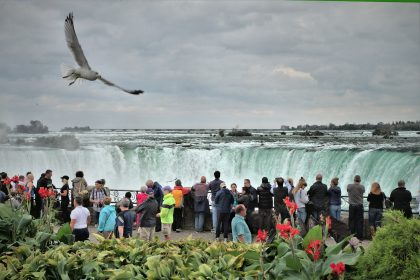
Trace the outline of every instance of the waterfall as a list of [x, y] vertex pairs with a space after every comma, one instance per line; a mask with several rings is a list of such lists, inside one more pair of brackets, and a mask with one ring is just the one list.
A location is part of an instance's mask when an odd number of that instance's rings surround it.
[[200, 148], [175, 146], [169, 147], [124, 147], [116, 145], [93, 145], [74, 151], [46, 148], [0, 147], [0, 171], [6, 171], [9, 175], [22, 174], [32, 170], [37, 178], [46, 169], [53, 169], [53, 181], [56, 186], [61, 186], [60, 176], [67, 175], [73, 178], [76, 170], [83, 170], [89, 184], [93, 184], [96, 179], [105, 178], [109, 187], [123, 189], [138, 189], [149, 177], [165, 185], [172, 185], [175, 178], [180, 178], [185, 186], [190, 186], [199, 180], [201, 175], [206, 175], [208, 180], [213, 179], [213, 171], [221, 170], [222, 177], [228, 184], [235, 182], [241, 187], [244, 178], [249, 178], [255, 187], [259, 185], [263, 176], [268, 177], [270, 181], [279, 176], [292, 178], [297, 181], [303, 175], [311, 185], [317, 173], [323, 174], [325, 183], [329, 184], [330, 179], [336, 176], [340, 178], [340, 187], [352, 182], [353, 176], [357, 174], [361, 175], [363, 184], [369, 189], [371, 182], [378, 181], [387, 195], [395, 188], [398, 180], [403, 179], [407, 182], [407, 188], [417, 195], [420, 170], [420, 156], [412, 151], [401, 151], [378, 149], [331, 149], [327, 147], [315, 149], [238, 145], [225, 147]]

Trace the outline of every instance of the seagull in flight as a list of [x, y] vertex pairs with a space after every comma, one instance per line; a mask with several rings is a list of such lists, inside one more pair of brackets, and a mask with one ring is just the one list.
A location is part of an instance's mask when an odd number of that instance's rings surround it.
[[136, 95], [142, 94], [144, 92], [141, 90], [128, 90], [119, 86], [104, 78], [97, 72], [91, 69], [80, 45], [75, 31], [73, 19], [73, 15], [74, 14], [70, 13], [65, 20], [65, 25], [64, 25], [66, 41], [69, 48], [75, 59], [77, 63], [80, 67], [76, 69], [63, 65], [63, 78], [70, 80], [69, 86], [75, 83], [77, 79], [83, 79], [91, 81], [99, 80], [109, 86], [112, 86], [124, 91], [124, 92]]

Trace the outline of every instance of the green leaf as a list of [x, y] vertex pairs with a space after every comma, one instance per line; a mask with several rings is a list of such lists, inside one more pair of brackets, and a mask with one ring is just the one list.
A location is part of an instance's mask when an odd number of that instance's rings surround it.
[[277, 247], [277, 256], [280, 257], [284, 256], [290, 249], [289, 245], [285, 242], [280, 242]]
[[36, 242], [40, 244], [47, 241], [51, 238], [52, 235], [50, 233], [42, 232], [38, 232], [36, 235], [35, 240], [36, 238]]
[[322, 268], [323, 274], [324, 276], [330, 274], [331, 272], [330, 264], [333, 263], [338, 264], [336, 263], [341, 262], [345, 264], [350, 266], [355, 265], [362, 253], [362, 252], [358, 250], [354, 253], [343, 253], [329, 256], [325, 261]]
[[213, 273], [209, 265], [205, 264], [201, 264], [199, 267], [199, 271], [203, 276], [208, 277], [212, 277]]
[[14, 214], [12, 209], [8, 203], [0, 203], [0, 219], [10, 219], [14, 217]]
[[310, 241], [317, 240], [322, 240], [322, 229], [320, 225], [317, 225], [310, 229], [308, 233], [306, 235], [303, 240], [303, 247], [306, 248], [310, 243]]
[[302, 265], [299, 258], [295, 255], [294, 255], [290, 252], [284, 256], [284, 257], [286, 264], [287, 267], [291, 269], [296, 271], [300, 271], [302, 267]]
[[23, 214], [17, 221], [16, 231], [19, 233], [19, 232], [24, 231], [27, 226], [32, 222], [32, 216], [28, 214]]
[[340, 242], [333, 245], [328, 246], [325, 251], [326, 256], [328, 256], [332, 255], [337, 254], [347, 245], [349, 240], [350, 240], [352, 236], [351, 235], [347, 237]]
[[66, 243], [67, 239], [66, 240], [65, 235], [73, 234], [72, 233], [69, 223], [65, 223], [67, 224], [62, 225], [58, 231], [56, 235], [56, 239], [64, 243]]

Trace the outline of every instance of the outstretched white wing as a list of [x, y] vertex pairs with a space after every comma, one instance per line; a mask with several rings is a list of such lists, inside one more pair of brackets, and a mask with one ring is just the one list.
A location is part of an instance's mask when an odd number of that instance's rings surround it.
[[65, 26], [65, 35], [67, 44], [74, 57], [76, 61], [79, 66], [84, 68], [91, 69], [80, 45], [74, 28], [73, 18], [73, 14], [71, 13], [66, 17], [64, 28]]
[[136, 95], [142, 94], [144, 92], [141, 90], [128, 90], [121, 87], [101, 77], [97, 79], [101, 80], [104, 83], [109, 86], [112, 86], [124, 91], [125, 92]]

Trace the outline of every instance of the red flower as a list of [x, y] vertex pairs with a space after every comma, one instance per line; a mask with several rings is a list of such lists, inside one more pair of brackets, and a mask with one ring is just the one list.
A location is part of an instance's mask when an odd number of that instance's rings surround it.
[[30, 199], [30, 194], [28, 191], [26, 194], [26, 200], [29, 201]]
[[48, 189], [43, 187], [40, 187], [38, 191], [39, 196], [43, 199], [47, 198], [49, 196]]
[[48, 196], [50, 197], [54, 197], [55, 195], [55, 191], [54, 193], [53, 189], [48, 189]]
[[16, 183], [19, 182], [19, 177], [16, 175], [9, 180]]
[[319, 258], [320, 257], [321, 241], [319, 240], [311, 240], [310, 243], [305, 250], [305, 252], [312, 256], [313, 260], [316, 262]]
[[327, 230], [331, 229], [331, 217], [329, 216], [328, 215], [325, 219], [325, 224], [327, 228]]
[[336, 263], [338, 264], [332, 263], [331, 262], [330, 266], [332, 270], [332, 274], [338, 275], [336, 276], [343, 274], [345, 270], [345, 265], [341, 262]]
[[289, 210], [290, 214], [292, 215], [296, 212], [297, 208], [297, 204], [295, 202], [291, 201], [290, 201], [289, 197], [287, 197], [283, 200], [286, 205], [286, 206]]
[[278, 224], [276, 225], [276, 229], [279, 233], [280, 236], [285, 239], [290, 239], [292, 238], [300, 232], [299, 230], [294, 228], [291, 226], [289, 221], [286, 222], [288, 223], [282, 224]]
[[6, 185], [10, 185], [12, 181], [11, 179], [7, 178], [5, 179], [4, 179], [3, 183]]
[[267, 237], [267, 232], [268, 231], [259, 229], [257, 235], [257, 237], [256, 241], [258, 242], [262, 242], [262, 243], [266, 241]]

